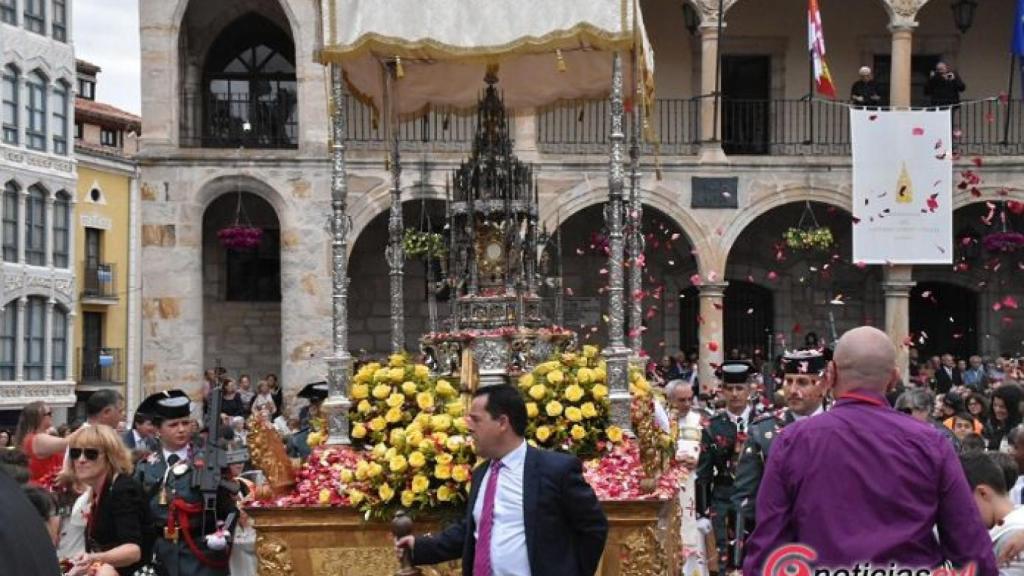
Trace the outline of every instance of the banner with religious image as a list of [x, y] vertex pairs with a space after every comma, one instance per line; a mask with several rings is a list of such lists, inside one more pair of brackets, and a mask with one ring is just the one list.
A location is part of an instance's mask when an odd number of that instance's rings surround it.
[[853, 163], [853, 261], [866, 264], [949, 264], [953, 263], [952, 198], [953, 149], [950, 110], [912, 111], [884, 111], [855, 108], [851, 110], [851, 132]]

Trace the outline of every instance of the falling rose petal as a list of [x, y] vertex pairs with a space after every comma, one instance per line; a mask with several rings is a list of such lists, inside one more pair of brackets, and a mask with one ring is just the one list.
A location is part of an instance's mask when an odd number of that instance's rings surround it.
[[974, 197], [979, 198], [983, 195], [978, 187], [971, 187], [970, 190], [970, 194]]
[[717, 273], [716, 271], [712, 271], [707, 274], [708, 281], [713, 282], [715, 282], [717, 278]]
[[723, 305], [720, 303], [715, 302], [713, 305], [716, 310], [721, 310], [723, 309]]
[[1003, 308], [1002, 303], [998, 302], [997, 302], [992, 305], [992, 310], [995, 311], [999, 311]]
[[931, 298], [930, 297], [932, 293], [931, 291], [924, 291], [921, 293], [921, 297], [925, 299]]
[[979, 156], [974, 156], [971, 161], [977, 167], [981, 167], [983, 162], [981, 157]]
[[670, 238], [671, 240], [675, 240], [679, 238], [680, 237], [680, 233], [673, 233]]
[[1003, 298], [1002, 303], [1004, 307], [1011, 309], [1018, 309], [1018, 301], [1012, 296], [1008, 295]]
[[962, 138], [962, 131], [959, 129], [955, 129], [952, 133], [953, 138], [958, 139]]
[[693, 274], [690, 278], [690, 283], [695, 286], [700, 286], [702, 283], [702, 279], [700, 275], [698, 274]]
[[912, 135], [917, 136], [923, 136], [925, 132], [923, 128], [919, 127], [914, 127], [912, 130]]
[[858, 268], [861, 269], [865, 269], [868, 265], [863, 261], [858, 261], [853, 264]]
[[750, 315], [753, 314], [754, 310], [754, 308], [748, 308], [746, 312], [746, 314]]
[[1002, 323], [1007, 326], [1011, 325], [1013, 323], [1013, 319], [1011, 317], [1005, 316], [1001, 318]]
[[608, 315], [602, 315], [602, 318], [603, 322], [607, 323], [609, 320], [609, 319]]
[[777, 279], [778, 278], [778, 274], [774, 271], [769, 271], [767, 275], [767, 279], [771, 281], [773, 281]]
[[1009, 96], [1007, 92], [1000, 92], [998, 99], [1001, 104], [1007, 104], [1009, 100]]
[[577, 255], [582, 255], [586, 252], [582, 249], [577, 247], [576, 251]]
[[656, 312], [653, 308], [648, 310], [645, 314], [646, 319], [652, 319], [656, 316]]
[[571, 296], [573, 296], [574, 293], [572, 288], [571, 287], [567, 287], [565, 290], [566, 295]]
[[841, 294], [837, 294], [830, 302], [830, 304], [835, 305], [845, 305], [845, 302], [843, 300], [843, 295]]
[[938, 194], [933, 194], [929, 196], [926, 202], [929, 210], [929, 212], [934, 212], [938, 209], [939, 205], [937, 200]]
[[792, 331], [795, 335], [800, 333], [802, 329], [801, 325], [798, 323], [793, 326]]
[[873, 115], [869, 115], [869, 121], [873, 121], [877, 120], [878, 116], [877, 114], [871, 114]]
[[717, 352], [719, 348], [719, 347], [718, 343], [714, 341], [710, 341], [707, 345], [709, 351], [713, 352]]
[[609, 271], [605, 268], [601, 268], [599, 271], [599, 274], [604, 275], [606, 275], [608, 272]]

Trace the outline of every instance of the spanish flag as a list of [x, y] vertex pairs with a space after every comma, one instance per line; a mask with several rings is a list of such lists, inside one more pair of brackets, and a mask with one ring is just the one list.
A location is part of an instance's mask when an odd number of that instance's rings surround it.
[[813, 70], [813, 75], [816, 91], [832, 99], [836, 99], [836, 92], [825, 58], [825, 46], [820, 12], [817, 0], [809, 0], [808, 9], [808, 33], [809, 49]]

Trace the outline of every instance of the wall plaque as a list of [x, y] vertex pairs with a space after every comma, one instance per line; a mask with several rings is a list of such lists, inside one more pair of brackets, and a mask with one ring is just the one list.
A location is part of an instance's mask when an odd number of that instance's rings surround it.
[[738, 207], [737, 191], [738, 187], [738, 177], [705, 177], [693, 176], [691, 180], [691, 208], [728, 209], [734, 209]]

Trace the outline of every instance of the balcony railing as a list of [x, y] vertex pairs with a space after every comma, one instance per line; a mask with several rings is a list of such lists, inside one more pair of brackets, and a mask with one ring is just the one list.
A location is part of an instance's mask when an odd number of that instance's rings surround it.
[[[580, 100], [562, 104], [540, 111], [537, 120], [537, 147], [544, 153], [607, 153], [609, 144], [610, 120], [609, 104], [607, 100]], [[699, 145], [700, 103], [698, 99], [658, 99], [648, 120], [648, 126], [653, 129], [659, 153], [682, 155], [695, 154]], [[623, 128], [628, 142], [632, 132], [632, 123], [627, 120]], [[655, 146], [651, 143], [645, 143], [643, 147], [645, 153], [653, 153]]]
[[182, 108], [180, 142], [182, 147], [225, 148], [296, 148], [298, 143], [297, 106], [294, 96], [286, 93], [282, 96], [255, 96], [247, 94], [187, 93], [182, 95]]
[[[724, 98], [720, 104], [722, 146], [729, 155], [848, 155], [850, 151], [849, 111], [843, 103], [815, 100], [741, 100]], [[1024, 100], [1004, 102], [994, 99], [963, 104], [953, 111], [958, 151], [964, 155], [1024, 155]], [[607, 154], [610, 123], [607, 100], [591, 100], [563, 104], [539, 113], [537, 121], [538, 146], [543, 153]], [[660, 154], [695, 154], [700, 142], [700, 99], [665, 99], [657, 101], [649, 122], [655, 133]], [[651, 153], [654, 148], [653, 143], [644, 145], [644, 153]], [[624, 128], [628, 139], [632, 129], [628, 120]]]
[[122, 358], [122, 350], [117, 348], [97, 347], [84, 347], [79, 349], [80, 368], [79, 375], [79, 382], [86, 384], [104, 384], [123, 383], [125, 379], [123, 371]]
[[[477, 125], [477, 116], [474, 112], [457, 111], [441, 108], [434, 108], [421, 117], [400, 122], [399, 127], [400, 150], [413, 151], [468, 152], [471, 148]], [[349, 97], [347, 101], [347, 145], [349, 149], [386, 150], [387, 144], [383, 118], [370, 107], [354, 97]]]
[[84, 277], [82, 297], [106, 300], [118, 300], [116, 278], [116, 265], [111, 263], [99, 263], [83, 262]]

